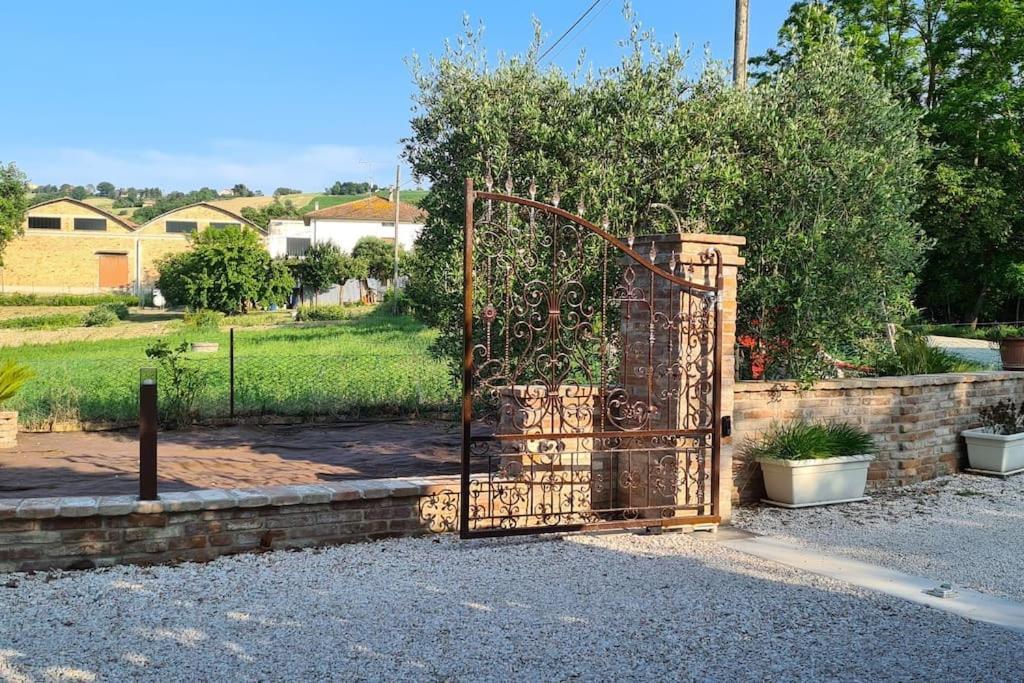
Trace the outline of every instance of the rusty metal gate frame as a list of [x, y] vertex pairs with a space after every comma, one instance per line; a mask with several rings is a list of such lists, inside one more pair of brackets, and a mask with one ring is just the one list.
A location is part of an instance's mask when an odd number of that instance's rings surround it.
[[[610, 234], [606, 219], [603, 228], [558, 207], [557, 191], [551, 205], [536, 201], [536, 186], [531, 182], [530, 198], [513, 196], [511, 179], [505, 184], [509, 194], [494, 193], [489, 177], [487, 191], [475, 191], [472, 179], [467, 178], [465, 185], [463, 363], [461, 488], [459, 499], [459, 528], [461, 538], [470, 538], [572, 531], [712, 524], [719, 523], [720, 463], [722, 436], [722, 349], [723, 328], [722, 295], [724, 287], [722, 254], [713, 247], [698, 256], [705, 275], [703, 284], [675, 275], [676, 266], [683, 266], [683, 255], [672, 255], [667, 270], [657, 265], [653, 245], [649, 260], [634, 250], [632, 234], [626, 243]], [[559, 429], [558, 433], [522, 434], [473, 434], [473, 427], [477, 417], [474, 413], [475, 388], [482, 382], [474, 356], [477, 346], [474, 336], [474, 324], [486, 323], [487, 331], [499, 314], [491, 303], [477, 316], [474, 311], [474, 248], [475, 230], [474, 205], [477, 200], [487, 201], [489, 219], [493, 203], [529, 210], [531, 231], [535, 214], [552, 216], [552, 235], [557, 231], [556, 220], [564, 227], [584, 228], [584, 238], [595, 234], [603, 246], [606, 281], [609, 246], [623, 260], [630, 258], [650, 277], [650, 298], [647, 309], [650, 320], [650, 350], [655, 346], [655, 320], [663, 321], [663, 317], [655, 311], [655, 283], [669, 283], [669, 302], [679, 292], [679, 310], [663, 323], [667, 330], [676, 330], [692, 347], [693, 319], [683, 315], [683, 295], [698, 303], [704, 323], [699, 340], [701, 354], [687, 364], [673, 363], [671, 345], [662, 362], [656, 363], [649, 357], [646, 372], [653, 376], [655, 367], [662, 368], [669, 383], [673, 372], [687, 372], [692, 363], [699, 368], [701, 415], [695, 416], [689, 393], [676, 400], [676, 414], [683, 410], [687, 421], [673, 429], [621, 429], [617, 431], [573, 430]], [[573, 474], [577, 466], [570, 466], [569, 480], [557, 479], [558, 492], [551, 494], [552, 502], [569, 481], [569, 497], [552, 503], [534, 503], [534, 490], [552, 490], [554, 465], [549, 465], [548, 478], [538, 479], [524, 473], [522, 464], [518, 465], [519, 479], [505, 470], [496, 474], [489, 455], [485, 472], [474, 472], [474, 449], [488, 444], [537, 441], [556, 442], [564, 451], [566, 439], [578, 442], [590, 438], [589, 476]], [[628, 508], [594, 508], [593, 501], [595, 486], [594, 462], [599, 443], [606, 444], [604, 454], [617, 463], [621, 455], [647, 452], [647, 505], [641, 508]], [[651, 504], [651, 455], [654, 450], [671, 451], [669, 474], [672, 478], [673, 504]], [[509, 486], [526, 488], [527, 494], [515, 491], [515, 497], [526, 505], [525, 511], [508, 509], [501, 515], [493, 514], [493, 497], [508, 494]], [[680, 459], [684, 454], [687, 470], [696, 462], [699, 468], [691, 479], [698, 499], [690, 505], [690, 480], [686, 484], [686, 505], [678, 504]], [[602, 426], [611, 402], [603, 393], [627, 390], [604, 386], [605, 341], [600, 341], [602, 382], [596, 392], [590, 386], [588, 395], [599, 395]], [[547, 327], [561, 329], [561, 303], [549, 289]], [[574, 509], [574, 489], [585, 483], [591, 498], [589, 507]], [[617, 449], [607, 443], [641, 443], [646, 438], [648, 447]], [[697, 446], [684, 449], [677, 445], [679, 439], [692, 439]], [[646, 405], [652, 412], [646, 416], [650, 427], [657, 405]], [[556, 269], [557, 244], [552, 250], [552, 270]], [[605, 481], [610, 488], [617, 486], [619, 477]], [[653, 404], [650, 379], [648, 379], [648, 403]], [[484, 492], [489, 496], [485, 506], [478, 501]], [[530, 392], [531, 386], [521, 389], [513, 384], [509, 389]], [[627, 353], [623, 342], [622, 362], [625, 367]], [[559, 508], [563, 501], [571, 507], [567, 512]], [[691, 417], [699, 420], [699, 424], [687, 426]], [[712, 334], [713, 349], [708, 349], [708, 336]], [[684, 353], [681, 340], [675, 354]], [[570, 457], [578, 455], [582, 448], [578, 445]], [[593, 334], [592, 320], [587, 321], [589, 332]], [[575, 386], [576, 393], [583, 394], [583, 387]], [[714, 315], [713, 327], [706, 319]], [[694, 306], [691, 302], [688, 309], [693, 316]], [[529, 448], [518, 444], [519, 452]], [[711, 372], [707, 372], [708, 361], [712, 363]], [[549, 384], [543, 399], [548, 400]], [[554, 333], [548, 329], [554, 345]], [[666, 476], [663, 468], [657, 476]]]

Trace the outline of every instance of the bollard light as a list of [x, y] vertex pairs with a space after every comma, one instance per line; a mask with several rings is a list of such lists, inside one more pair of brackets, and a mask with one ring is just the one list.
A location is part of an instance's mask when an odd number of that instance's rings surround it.
[[157, 368], [141, 368], [140, 373], [139, 400], [139, 500], [157, 500], [157, 435], [158, 431]]

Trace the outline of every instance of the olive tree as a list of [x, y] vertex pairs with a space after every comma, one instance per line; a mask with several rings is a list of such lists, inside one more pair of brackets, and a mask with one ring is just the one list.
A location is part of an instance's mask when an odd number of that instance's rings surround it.
[[910, 216], [916, 205], [919, 149], [914, 118], [889, 96], [862, 61], [834, 41], [823, 41], [748, 91], [733, 89], [719, 65], [707, 64], [699, 77], [687, 78], [685, 54], [676, 46], [665, 46], [635, 23], [619, 65], [581, 78], [536, 63], [539, 40], [523, 55], [489, 61], [474, 30], [426, 64], [413, 60], [416, 110], [404, 153], [416, 175], [429, 179], [433, 188], [423, 204], [429, 217], [416, 245], [408, 290], [418, 316], [441, 329], [436, 351], [457, 359], [461, 332], [461, 230], [466, 176], [481, 186], [488, 175], [502, 188], [508, 176], [519, 195], [533, 179], [542, 199], [558, 191], [566, 208], [583, 204], [587, 219], [606, 218], [613, 234], [665, 232], [676, 228], [657, 204], [669, 204], [687, 225], [699, 222], [715, 232], [747, 236], [747, 264], [740, 285], [739, 333], [770, 349], [775, 374], [807, 377], [827, 372], [820, 358], [849, 352], [859, 339], [882, 334], [886, 323], [907, 313], [923, 243]]

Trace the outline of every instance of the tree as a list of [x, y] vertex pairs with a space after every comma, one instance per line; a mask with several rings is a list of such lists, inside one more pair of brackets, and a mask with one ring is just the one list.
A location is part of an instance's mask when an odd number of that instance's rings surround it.
[[83, 186], [76, 186], [70, 191], [70, 196], [75, 199], [80, 201], [85, 199], [89, 197], [90, 195], [87, 189]]
[[107, 181], [103, 181], [96, 185], [96, 192], [100, 197], [114, 198], [116, 194], [116, 187], [111, 183]]
[[239, 197], [252, 197], [256, 194], [251, 190], [244, 184], [239, 183], [233, 186], [232, 191], [231, 189], [232, 196]]
[[482, 186], [489, 175], [502, 187], [507, 176], [521, 195], [533, 179], [541, 198], [560, 192], [562, 207], [584, 204], [586, 217], [606, 221], [612, 233], [624, 238], [632, 229], [665, 233], [676, 227], [654, 203], [670, 204], [684, 222], [704, 221], [711, 231], [747, 235], [747, 268], [740, 287], [739, 331], [775, 348], [776, 375], [806, 376], [829, 371], [819, 361], [822, 353], [847, 354], [864, 338], [883, 335], [886, 323], [910, 311], [914, 276], [923, 247], [910, 213], [916, 206], [920, 151], [914, 120], [873, 77], [867, 64], [832, 39], [810, 48], [745, 92], [730, 86], [724, 73], [711, 65], [694, 81], [685, 77], [685, 59], [678, 48], [659, 45], [650, 32], [634, 25], [621, 64], [578, 81], [556, 68], [538, 68], [536, 42], [525, 55], [489, 60], [472, 29], [426, 67], [413, 61], [416, 109], [404, 153], [416, 176], [431, 180], [431, 193], [422, 201], [429, 218], [417, 241], [408, 290], [417, 316], [442, 330], [434, 350], [458, 364], [462, 335], [461, 256], [465, 177]]
[[382, 282], [387, 282], [393, 277], [394, 267], [394, 245], [380, 238], [368, 236], [360, 238], [354, 246], [352, 252], [353, 258], [366, 264], [366, 269], [369, 276]]
[[0, 266], [3, 265], [2, 255], [8, 243], [21, 234], [26, 212], [29, 206], [27, 187], [27, 177], [12, 163], [4, 164], [0, 161]]
[[330, 242], [323, 242], [311, 246], [295, 267], [295, 271], [304, 290], [319, 294], [336, 284], [342, 284], [352, 278], [363, 278], [366, 274], [366, 266], [343, 253], [337, 246]]
[[276, 197], [295, 194], [300, 194], [303, 192], [301, 190], [285, 187], [278, 187], [273, 194]]
[[1024, 83], [1019, 76], [1024, 65], [1024, 7], [1017, 0], [815, 0], [795, 3], [780, 35], [780, 47], [753, 61], [774, 68], [791, 60], [806, 45], [820, 40], [819, 36], [836, 33], [872, 66], [874, 73], [900, 99], [917, 109], [921, 116], [920, 135], [929, 142], [932, 152], [924, 162], [923, 205], [916, 217], [933, 243], [917, 297], [933, 318], [976, 323], [982, 315], [1016, 317], [1016, 294], [1007, 286], [1014, 280], [1003, 270], [1024, 259], [1024, 146]]
[[354, 195], [370, 193], [376, 190], [376, 186], [365, 182], [346, 182], [336, 181], [332, 186], [325, 189], [325, 193], [329, 195]]
[[210, 309], [229, 314], [247, 311], [253, 305], [283, 304], [294, 287], [294, 280], [284, 264], [271, 259], [258, 234], [253, 229], [229, 227], [222, 230], [208, 230], [189, 236], [193, 246], [189, 251], [174, 255], [161, 261], [158, 266], [159, 275], [157, 286], [172, 305], [183, 305], [193, 309]]
[[289, 218], [294, 219], [301, 218], [301, 212], [299, 208], [295, 206], [291, 200], [287, 199], [282, 202], [276, 197], [274, 201], [261, 207], [244, 207], [240, 210], [240, 214], [245, 218], [254, 224], [266, 229], [269, 225], [270, 220], [275, 219]]

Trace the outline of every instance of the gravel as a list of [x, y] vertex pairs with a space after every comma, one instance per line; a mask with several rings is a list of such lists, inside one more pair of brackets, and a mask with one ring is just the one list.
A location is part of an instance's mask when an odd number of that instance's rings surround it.
[[942, 348], [969, 361], [979, 364], [989, 370], [999, 370], [1002, 366], [998, 344], [985, 340], [958, 338], [931, 335], [927, 337], [928, 344], [932, 346]]
[[736, 511], [732, 523], [747, 530], [793, 542], [804, 547], [853, 558], [939, 581], [948, 581], [983, 592], [1024, 602], [1024, 559], [1020, 553], [1024, 545], [1024, 475], [1005, 480], [962, 474], [876, 494], [871, 501], [860, 503], [793, 510], [771, 507], [741, 508]]
[[748, 556], [719, 545], [699, 534], [611, 535], [462, 543], [448, 536], [226, 558], [209, 564], [145, 569], [125, 567], [90, 572], [0, 576], [0, 679], [18, 681], [73, 680], [451, 680], [910, 680], [1018, 680], [1024, 636]]

